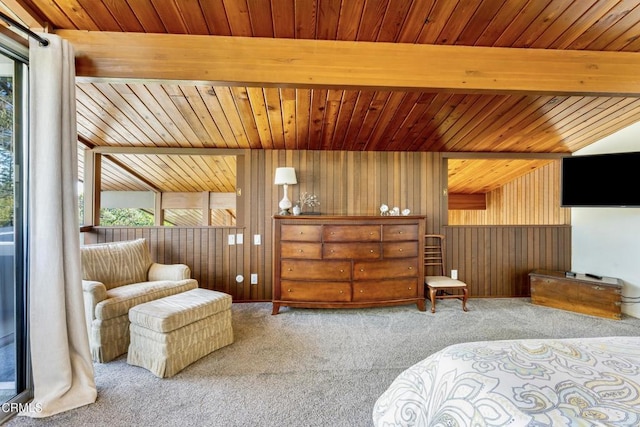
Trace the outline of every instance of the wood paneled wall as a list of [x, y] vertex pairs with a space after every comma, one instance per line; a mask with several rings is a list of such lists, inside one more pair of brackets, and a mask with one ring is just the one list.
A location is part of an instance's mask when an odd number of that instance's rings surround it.
[[[257, 299], [252, 293], [248, 274], [244, 273], [246, 245], [228, 245], [228, 236], [232, 234], [244, 233], [243, 228], [225, 227], [94, 227], [92, 231], [85, 234], [85, 243], [101, 243], [145, 238], [149, 244], [152, 260], [164, 264], [174, 264], [181, 263], [186, 264], [192, 269], [192, 277], [198, 281], [200, 287], [230, 293], [236, 301]], [[235, 280], [238, 274], [242, 274], [246, 279], [240, 283]]]
[[558, 160], [550, 163], [508, 183], [499, 189], [487, 193], [487, 210], [451, 210], [448, 215], [449, 225], [553, 225], [570, 224], [570, 209], [560, 207], [560, 161]]
[[391, 207], [409, 208], [413, 214], [427, 215], [426, 228], [428, 232], [440, 232], [444, 204], [442, 198], [432, 196], [441, 192], [443, 184], [440, 165], [442, 161], [440, 153], [316, 151], [308, 150], [251, 150], [251, 182], [253, 186], [249, 197], [250, 213], [248, 224], [252, 234], [261, 234], [264, 238], [262, 247], [252, 246], [251, 270], [268, 279], [268, 285], [259, 287], [258, 294], [261, 299], [271, 300], [272, 232], [272, 217], [278, 210], [278, 203], [283, 195], [283, 188], [273, 185], [276, 168], [284, 166], [296, 168], [298, 184], [289, 186], [289, 197], [294, 203], [303, 191], [317, 195], [321, 204], [314, 210], [323, 214], [342, 215], [378, 215], [380, 206], [383, 202]]
[[459, 278], [469, 284], [470, 296], [481, 297], [517, 297], [530, 295], [528, 273], [535, 269], [570, 270], [571, 260], [571, 226], [485, 226], [445, 227], [447, 247], [447, 270], [457, 269]]
[[[149, 239], [155, 262], [183, 263], [189, 264], [202, 287], [228, 292], [238, 301], [267, 301], [272, 299], [272, 216], [278, 211], [278, 203], [282, 196], [282, 188], [273, 184], [275, 169], [283, 165], [296, 168], [298, 183], [289, 187], [289, 196], [294, 202], [302, 191], [317, 194], [321, 204], [316, 210], [323, 214], [342, 215], [378, 215], [380, 203], [410, 209], [413, 214], [426, 215], [426, 232], [447, 234], [449, 268], [458, 268], [460, 277], [470, 282], [472, 296], [528, 296], [527, 273], [535, 268], [570, 269], [570, 226], [453, 227], [445, 225], [447, 200], [442, 196], [446, 178], [441, 154], [425, 152], [360, 152], [293, 150], [252, 150], [247, 152], [238, 176], [246, 213], [238, 216], [238, 227], [159, 227], [125, 228], [98, 227], [88, 234], [87, 242], [102, 242], [144, 237]], [[242, 245], [228, 246], [228, 235], [240, 233], [245, 237]], [[249, 279], [251, 273], [258, 274], [258, 284], [251, 285]], [[256, 234], [261, 235], [261, 244], [256, 246], [252, 240]], [[239, 274], [244, 275], [245, 281], [238, 284], [234, 278]]]

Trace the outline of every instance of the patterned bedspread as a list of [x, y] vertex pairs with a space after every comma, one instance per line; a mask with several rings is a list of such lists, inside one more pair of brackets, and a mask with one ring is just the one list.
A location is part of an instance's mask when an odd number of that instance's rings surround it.
[[519, 340], [467, 343], [450, 346], [428, 357], [400, 374], [375, 404], [373, 418], [375, 426], [623, 426], [640, 426], [640, 337], [608, 337], [604, 338]]

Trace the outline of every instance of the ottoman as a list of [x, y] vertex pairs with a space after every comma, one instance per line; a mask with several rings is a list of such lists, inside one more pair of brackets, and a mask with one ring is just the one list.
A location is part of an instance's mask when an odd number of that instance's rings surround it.
[[129, 364], [146, 368], [158, 377], [171, 377], [187, 366], [214, 351], [233, 342], [233, 333], [231, 321], [231, 296], [220, 292], [198, 288], [135, 306], [129, 310], [130, 330], [130, 342], [127, 359]]

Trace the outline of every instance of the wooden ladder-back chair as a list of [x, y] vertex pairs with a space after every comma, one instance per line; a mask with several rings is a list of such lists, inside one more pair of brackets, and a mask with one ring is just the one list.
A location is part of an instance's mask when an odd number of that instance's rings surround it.
[[[467, 284], [459, 280], [446, 276], [445, 255], [445, 236], [440, 234], [428, 234], [424, 236], [424, 251], [425, 283], [431, 303], [431, 312], [435, 314], [436, 299], [440, 299], [457, 298], [462, 300], [462, 307], [465, 312], [467, 311], [466, 303], [468, 296], [468, 289]], [[426, 275], [429, 269], [440, 273], [440, 275]], [[456, 291], [453, 295], [450, 291]]]

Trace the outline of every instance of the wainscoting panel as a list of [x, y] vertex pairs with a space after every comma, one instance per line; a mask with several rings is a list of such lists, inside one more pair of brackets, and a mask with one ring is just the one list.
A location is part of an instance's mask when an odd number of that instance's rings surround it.
[[[224, 227], [94, 227], [91, 232], [85, 233], [85, 243], [102, 243], [145, 238], [149, 244], [151, 255], [154, 262], [165, 264], [174, 264], [181, 263], [186, 264], [192, 269], [192, 277], [198, 281], [201, 288], [221, 291], [231, 294], [235, 301], [251, 300], [250, 280], [249, 273], [244, 273], [243, 245], [228, 245], [229, 235], [245, 232], [242, 228]], [[243, 274], [245, 280], [240, 283], [236, 281], [236, 274]], [[248, 243], [248, 236], [244, 235], [244, 241]]]
[[530, 295], [528, 273], [535, 269], [570, 270], [571, 262], [571, 226], [451, 226], [445, 228], [447, 251], [447, 274], [453, 269], [457, 269], [459, 278], [469, 285], [470, 295], [474, 297], [524, 297]]

